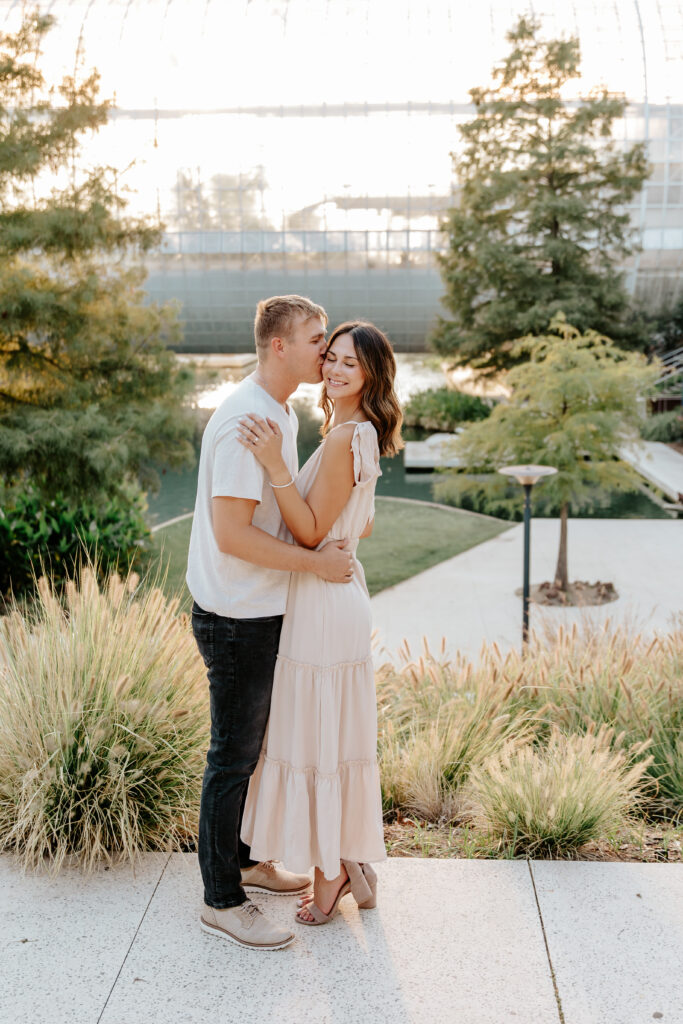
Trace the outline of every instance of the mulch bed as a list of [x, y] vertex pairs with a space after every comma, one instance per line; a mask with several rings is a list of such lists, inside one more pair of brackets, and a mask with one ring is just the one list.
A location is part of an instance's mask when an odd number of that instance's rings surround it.
[[[413, 857], [497, 859], [493, 853], [478, 851], [472, 847], [472, 831], [457, 825], [439, 825], [401, 817], [400, 821], [384, 825], [385, 842], [389, 856]], [[571, 854], [567, 854], [567, 859], [586, 861], [657, 863], [683, 863], [683, 826], [661, 826], [641, 824], [638, 828], [638, 836], [625, 834], [617, 836], [614, 842], [603, 840], [588, 843]]]
[[[538, 605], [554, 607], [584, 607], [601, 605], [615, 601], [619, 596], [611, 582], [598, 581], [591, 583], [584, 581], [577, 581], [570, 583], [566, 592], [561, 590], [551, 582], [547, 581], [530, 587], [530, 601]], [[521, 595], [523, 590], [519, 587], [514, 593]]]

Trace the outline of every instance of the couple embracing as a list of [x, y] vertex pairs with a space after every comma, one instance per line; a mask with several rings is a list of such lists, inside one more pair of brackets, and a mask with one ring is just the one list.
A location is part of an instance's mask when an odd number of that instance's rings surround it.
[[[193, 599], [192, 628], [209, 676], [211, 735], [200, 806], [199, 861], [204, 887], [202, 929], [250, 948], [275, 949], [288, 945], [295, 936], [264, 916], [246, 892], [299, 896], [295, 921], [304, 926], [328, 923], [349, 891], [361, 908], [375, 907], [377, 879], [371, 863], [385, 859], [379, 775], [376, 754], [377, 727], [369, 597], [356, 551], [358, 540], [372, 531], [379, 457], [399, 451], [401, 412], [394, 390], [395, 359], [385, 334], [367, 322], [344, 323], [326, 340], [327, 317], [322, 307], [294, 294], [261, 301], [254, 321], [258, 366], [215, 411], [203, 436], [187, 580]], [[302, 469], [298, 471], [296, 414], [286, 401], [301, 383], [322, 383], [323, 441]], [[308, 870], [315, 868], [312, 891]]]

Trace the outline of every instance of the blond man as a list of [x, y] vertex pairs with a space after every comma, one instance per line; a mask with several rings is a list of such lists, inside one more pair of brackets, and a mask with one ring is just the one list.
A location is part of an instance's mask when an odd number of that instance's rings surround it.
[[239, 441], [239, 420], [250, 412], [277, 423], [283, 435], [282, 452], [293, 482], [297, 473], [297, 417], [286, 401], [301, 383], [320, 383], [327, 322], [325, 310], [305, 297], [293, 295], [271, 297], [258, 304], [254, 326], [258, 366], [213, 413], [202, 439], [197, 495], [188, 559], [187, 584], [193, 597], [192, 630], [208, 672], [211, 710], [211, 734], [200, 805], [199, 862], [205, 889], [201, 926], [204, 930], [251, 948], [276, 949], [290, 944], [293, 934], [269, 921], [247, 897], [245, 890], [291, 895], [300, 894], [311, 885], [307, 875], [294, 875], [273, 864], [254, 863], [239, 837], [246, 790], [261, 750], [269, 712], [274, 670], [291, 572], [312, 572], [331, 582], [348, 583], [352, 574], [352, 556], [339, 541], [314, 551], [294, 545], [282, 521], [269, 478], [252, 454]]

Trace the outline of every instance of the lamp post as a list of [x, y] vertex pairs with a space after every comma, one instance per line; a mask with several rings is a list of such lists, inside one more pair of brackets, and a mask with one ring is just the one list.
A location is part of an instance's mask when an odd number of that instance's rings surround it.
[[530, 552], [531, 487], [540, 480], [556, 473], [557, 469], [553, 467], [534, 465], [518, 465], [500, 468], [498, 472], [506, 476], [515, 478], [524, 488], [525, 493], [524, 510], [524, 544], [523, 567], [523, 599], [522, 642], [523, 648], [527, 644], [529, 632]]

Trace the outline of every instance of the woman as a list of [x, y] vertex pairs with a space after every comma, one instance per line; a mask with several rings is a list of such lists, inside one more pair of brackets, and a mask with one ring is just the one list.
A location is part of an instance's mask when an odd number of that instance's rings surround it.
[[277, 424], [252, 416], [243, 422], [242, 441], [267, 470], [283, 519], [298, 544], [316, 548], [329, 539], [349, 539], [354, 555], [353, 577], [348, 585], [331, 584], [310, 574], [292, 574], [274, 681], [269, 724], [260, 760], [249, 786], [241, 833], [255, 860], [281, 860], [294, 872], [315, 868], [313, 893], [302, 899], [295, 919], [306, 926], [327, 923], [334, 915], [343, 896], [351, 890], [360, 907], [375, 906], [376, 875], [368, 863], [385, 859], [379, 775], [376, 757], [377, 735], [376, 701], [371, 648], [371, 612], [363, 570], [355, 555], [358, 539], [371, 533], [380, 454], [393, 455], [403, 446], [400, 436], [401, 410], [393, 388], [396, 368], [393, 352], [385, 335], [370, 323], [352, 322], [340, 325], [331, 336], [324, 359], [321, 407], [324, 412], [323, 441], [293, 481], [280, 454], [281, 437]]

